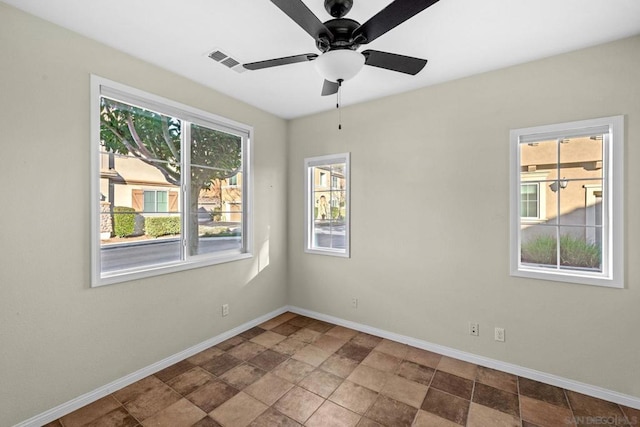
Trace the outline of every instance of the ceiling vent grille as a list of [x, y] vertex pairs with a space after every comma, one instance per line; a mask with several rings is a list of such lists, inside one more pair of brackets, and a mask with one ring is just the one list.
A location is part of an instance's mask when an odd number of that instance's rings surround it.
[[240, 62], [226, 53], [218, 49], [216, 49], [211, 52], [208, 55], [209, 58], [239, 73], [246, 71], [246, 69], [242, 66]]

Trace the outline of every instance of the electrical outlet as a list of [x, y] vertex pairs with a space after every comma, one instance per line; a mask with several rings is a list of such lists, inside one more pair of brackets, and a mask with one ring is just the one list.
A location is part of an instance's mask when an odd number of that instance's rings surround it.
[[495, 329], [494, 338], [496, 341], [503, 342], [505, 341], [505, 329], [503, 328], [496, 327]]
[[475, 322], [469, 322], [469, 334], [475, 336], [479, 336], [479, 324]]
[[222, 307], [222, 315], [223, 317], [228, 315], [229, 313], [229, 304], [223, 304]]
[[357, 309], [358, 307], [358, 298], [354, 298], [356, 297], [352, 298], [351, 303], [352, 308]]

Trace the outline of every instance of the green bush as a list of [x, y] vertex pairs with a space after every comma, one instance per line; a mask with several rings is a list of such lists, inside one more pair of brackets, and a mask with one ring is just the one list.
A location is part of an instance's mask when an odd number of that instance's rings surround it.
[[[578, 238], [565, 234], [560, 237], [560, 264], [564, 266], [580, 267], [585, 268], [600, 268], [601, 262], [601, 248], [596, 244], [587, 242], [585, 239]], [[521, 251], [521, 258], [522, 262], [537, 264], [556, 265], [557, 245], [555, 237], [547, 236], [541, 236], [522, 244]]]
[[134, 233], [135, 225], [135, 209], [128, 207], [119, 206], [115, 206], [113, 210], [114, 212], [113, 218], [114, 234], [118, 237], [126, 237], [131, 235]]
[[176, 217], [149, 217], [145, 218], [145, 234], [155, 238], [166, 235], [180, 234], [181, 224], [180, 217], [174, 216]]

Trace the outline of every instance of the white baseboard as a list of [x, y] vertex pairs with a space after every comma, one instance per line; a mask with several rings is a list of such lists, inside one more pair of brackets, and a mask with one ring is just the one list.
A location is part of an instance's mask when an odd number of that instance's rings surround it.
[[433, 352], [447, 356], [542, 382], [640, 410], [640, 398], [624, 394], [550, 374], [443, 346], [436, 344], [354, 322], [293, 306], [284, 306], [187, 349], [78, 397], [20, 423], [13, 427], [39, 427], [100, 399], [116, 391], [234, 336], [243, 332], [287, 311], [332, 323]]
[[426, 350], [486, 367], [502, 371], [559, 387], [640, 410], [640, 398], [572, 380], [531, 369], [470, 353], [387, 331], [354, 322], [293, 306], [288, 306], [287, 310], [292, 312], [353, 329]]
[[97, 389], [87, 393], [40, 414], [13, 426], [16, 427], [39, 427], [53, 421], [78, 409], [96, 401], [116, 391], [198, 353], [243, 332], [287, 311], [288, 307], [285, 306], [225, 332], [187, 349], [125, 376]]

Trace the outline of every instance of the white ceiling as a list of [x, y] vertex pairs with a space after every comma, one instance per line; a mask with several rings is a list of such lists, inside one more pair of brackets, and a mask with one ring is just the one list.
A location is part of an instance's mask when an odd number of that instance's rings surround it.
[[[4, 2], [212, 88], [284, 118], [293, 118], [335, 108], [335, 96], [320, 97], [323, 80], [317, 73], [312, 62], [238, 73], [208, 58], [206, 54], [218, 48], [244, 63], [305, 53], [318, 53], [313, 39], [268, 0], [78, 0], [1, 0]], [[640, 0], [442, 0], [359, 50], [369, 48], [428, 59], [429, 63], [416, 77], [367, 66], [354, 78], [344, 84], [342, 94], [343, 105], [361, 102], [618, 39], [640, 34]], [[353, 8], [347, 17], [363, 23], [388, 4], [391, 0], [354, 0]], [[322, 0], [303, 0], [322, 22], [331, 18], [324, 9]]]

